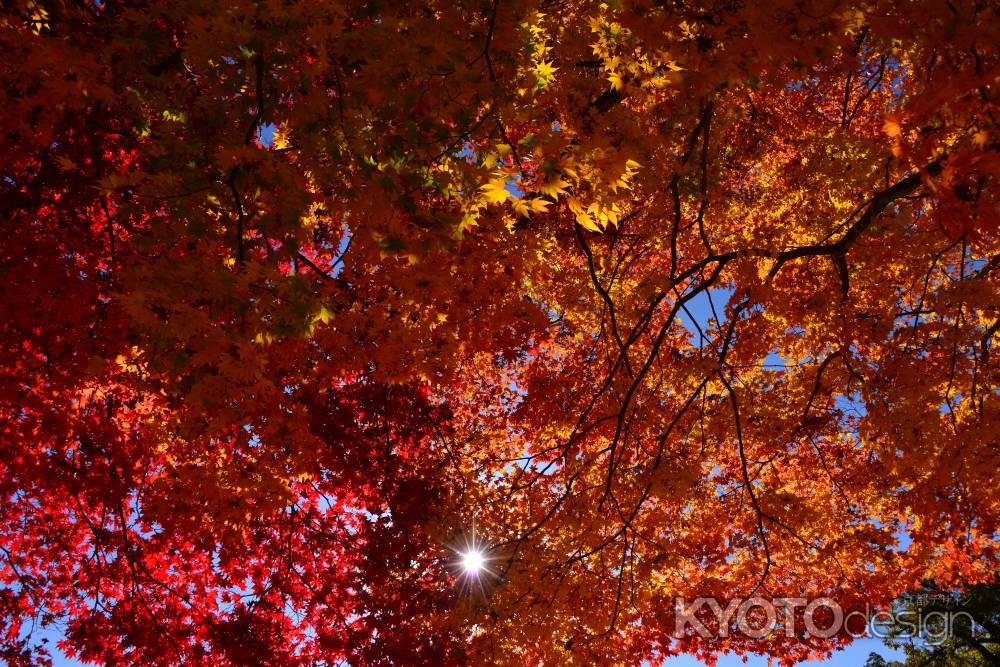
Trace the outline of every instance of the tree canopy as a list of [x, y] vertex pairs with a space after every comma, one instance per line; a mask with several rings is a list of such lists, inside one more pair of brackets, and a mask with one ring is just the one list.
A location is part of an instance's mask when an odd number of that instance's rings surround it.
[[[636, 664], [674, 653], [764, 652], [789, 663], [851, 638], [675, 635], [675, 597], [832, 596], [845, 610], [885, 604], [929, 576], [947, 588], [987, 581], [1000, 564], [998, 361], [1000, 222], [1000, 15], [991, 0], [607, 0], [226, 0], [16, 0], [0, 9], [0, 211], [0, 276], [0, 658], [13, 665], [45, 664], [41, 629], [58, 628], [68, 655], [107, 665]], [[460, 554], [471, 549], [485, 559], [480, 574], [462, 572]]]

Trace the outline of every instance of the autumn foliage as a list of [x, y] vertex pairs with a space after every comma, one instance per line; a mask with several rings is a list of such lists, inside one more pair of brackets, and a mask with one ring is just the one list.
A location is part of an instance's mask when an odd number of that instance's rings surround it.
[[[626, 0], [206, 1], [26, 0], [4, 3], [0, 19], [0, 310], [0, 662], [46, 664], [45, 637], [60, 636], [65, 653], [103, 665], [636, 664], [674, 653], [765, 652], [787, 661], [832, 649], [849, 638], [675, 637], [675, 596], [832, 596], [847, 609], [886, 603], [927, 576], [954, 588], [989, 580], [1000, 565], [1000, 357], [994, 349], [1000, 327], [1000, 14], [991, 0]], [[455, 563], [469, 544], [484, 551], [487, 571], [468, 577]]]

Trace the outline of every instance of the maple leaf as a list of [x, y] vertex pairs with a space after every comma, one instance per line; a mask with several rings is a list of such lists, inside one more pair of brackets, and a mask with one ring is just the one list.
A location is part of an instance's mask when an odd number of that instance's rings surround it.
[[531, 198], [529, 199], [513, 198], [513, 207], [516, 214], [525, 217], [530, 217], [530, 213], [544, 213], [550, 204], [548, 201], [540, 198]]
[[510, 193], [507, 189], [506, 184], [503, 180], [493, 180], [479, 188], [484, 200], [488, 203], [503, 203], [510, 197]]
[[550, 63], [552, 62], [540, 61], [534, 66], [533, 70], [540, 85], [545, 85], [552, 82], [555, 78], [555, 72], [559, 70]]
[[900, 136], [902, 130], [897, 120], [889, 119], [884, 122], [882, 129], [887, 136], [894, 138]]
[[561, 175], [556, 174], [539, 187], [539, 191], [544, 194], [553, 197], [557, 197], [564, 192], [569, 185], [569, 183], [562, 179]]

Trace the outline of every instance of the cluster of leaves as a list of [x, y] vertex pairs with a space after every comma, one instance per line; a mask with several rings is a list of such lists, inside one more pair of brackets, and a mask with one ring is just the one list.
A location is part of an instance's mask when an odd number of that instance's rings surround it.
[[[2, 204], [0, 370], [0, 657], [12, 665], [45, 664], [44, 627], [58, 627], [66, 653], [103, 664], [274, 664], [632, 663], [673, 653], [766, 652], [787, 662], [833, 649], [846, 639], [674, 636], [674, 597], [832, 596], [846, 608], [883, 604], [930, 575], [944, 586], [976, 584], [997, 570], [1000, 521], [998, 375], [1000, 220], [1000, 16], [990, 0], [661, 1], [421, 0], [410, 2], [275, 0], [22, 0], [0, 11], [0, 200]], [[474, 525], [489, 571], [470, 583], [450, 566]]]

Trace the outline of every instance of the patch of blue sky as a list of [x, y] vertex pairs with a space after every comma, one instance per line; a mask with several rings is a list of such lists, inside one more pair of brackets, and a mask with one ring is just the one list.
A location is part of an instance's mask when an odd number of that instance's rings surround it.
[[849, 394], [834, 394], [834, 407], [843, 413], [852, 415], [860, 419], [867, 416], [867, 410], [866, 405], [859, 392], [852, 392]]
[[31, 633], [31, 644], [44, 646], [51, 654], [53, 667], [84, 667], [85, 664], [66, 655], [57, 645], [65, 636], [65, 628], [58, 623], [54, 623], [44, 627], [36, 627]]
[[257, 135], [257, 139], [265, 148], [269, 148], [273, 145], [276, 131], [276, 125], [269, 123], [263, 123], [258, 128]]
[[734, 290], [724, 287], [717, 287], [707, 289], [697, 294], [685, 304], [681, 312], [687, 317], [680, 317], [680, 323], [698, 342], [699, 348], [707, 342], [706, 337], [710, 329], [719, 329], [726, 322], [725, 315], [725, 308], [732, 296]]
[[345, 222], [342, 226], [342, 234], [338, 243], [337, 254], [338, 258], [332, 268], [328, 273], [333, 277], [337, 277], [343, 270], [345, 264], [343, 260], [349, 248], [352, 237], [352, 233], [349, 225]]
[[912, 541], [909, 529], [905, 524], [900, 524], [894, 533], [894, 537], [897, 541], [896, 551], [903, 552], [907, 551], [912, 543]]
[[526, 192], [521, 187], [521, 176], [513, 176], [506, 179], [505, 188], [513, 197], [522, 198]]
[[[682, 310], [681, 324], [696, 342], [699, 348], [708, 343], [712, 335], [709, 331], [719, 332], [727, 322], [726, 309], [734, 293], [732, 288], [722, 286], [704, 290], [696, 295], [685, 304]], [[781, 368], [786, 367], [786, 362], [777, 351], [773, 350], [763, 360], [763, 365], [770, 368]]]

